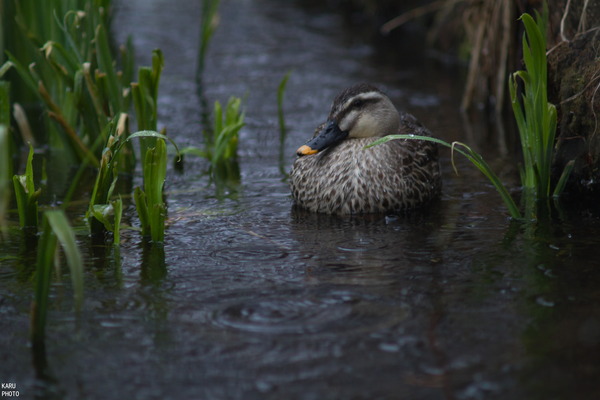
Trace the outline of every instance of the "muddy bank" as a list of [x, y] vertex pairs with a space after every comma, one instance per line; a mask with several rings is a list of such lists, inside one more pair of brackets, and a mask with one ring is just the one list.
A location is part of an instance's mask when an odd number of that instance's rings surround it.
[[600, 97], [598, 93], [600, 86], [600, 49], [598, 44], [600, 40], [600, 2], [575, 1], [569, 2], [561, 0], [557, 2], [550, 19], [551, 26], [549, 34], [551, 39], [548, 56], [549, 72], [549, 101], [557, 105], [558, 114], [557, 138], [554, 176], [558, 177], [567, 162], [575, 159], [575, 166], [568, 184], [567, 191], [573, 194], [597, 197], [600, 193], [600, 141], [598, 136], [600, 109]]

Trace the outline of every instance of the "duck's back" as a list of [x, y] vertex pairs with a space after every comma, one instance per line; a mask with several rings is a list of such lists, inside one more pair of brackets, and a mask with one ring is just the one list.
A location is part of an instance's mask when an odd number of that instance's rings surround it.
[[[357, 138], [345, 140], [332, 147], [313, 155], [300, 157], [294, 163], [290, 176], [292, 196], [296, 204], [312, 211], [333, 214], [375, 213], [411, 209], [423, 206], [439, 195], [441, 187], [437, 145], [431, 142], [415, 140], [394, 140], [369, 148], [364, 148], [379, 138]], [[403, 134], [430, 135], [412, 116], [403, 113], [399, 133]]]

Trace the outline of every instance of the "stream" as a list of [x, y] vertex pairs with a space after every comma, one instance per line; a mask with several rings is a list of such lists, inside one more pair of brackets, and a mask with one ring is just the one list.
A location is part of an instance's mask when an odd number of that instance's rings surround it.
[[[600, 399], [600, 209], [573, 205], [559, 217], [532, 227], [512, 223], [499, 196], [483, 175], [463, 159], [456, 159], [459, 175], [454, 174], [448, 149], [440, 150], [444, 184], [442, 198], [424, 211], [405, 215], [333, 216], [313, 214], [293, 208], [286, 177], [298, 149], [326, 117], [333, 97], [345, 87], [362, 81], [377, 84], [399, 108], [414, 114], [437, 136], [447, 141], [462, 140], [482, 152], [505, 181], [517, 186], [510, 150], [495, 140], [489, 125], [464, 121], [459, 110], [463, 81], [461, 69], [447, 65], [407, 42], [401, 53], [371, 44], [338, 15], [278, 0], [222, 0], [219, 23], [207, 54], [200, 99], [196, 76], [201, 1], [175, 0], [132, 0], [116, 2], [113, 29], [119, 44], [132, 35], [139, 65], [149, 65], [152, 48], [162, 48], [166, 63], [160, 86], [160, 123], [179, 147], [202, 146], [203, 121], [217, 99], [224, 105], [230, 96], [242, 97], [247, 121], [239, 137], [239, 178], [217, 185], [207, 175], [208, 160], [187, 155], [180, 170], [170, 165], [165, 186], [169, 218], [164, 248], [145, 246], [136, 230], [123, 231], [123, 244], [117, 249], [78, 235], [86, 264], [84, 308], [79, 316], [74, 315], [68, 275], [53, 284], [44, 356], [33, 355], [28, 341], [29, 311], [33, 290], [31, 271], [35, 256], [19, 236], [5, 239], [0, 274], [0, 382], [15, 383], [22, 399], [56, 399], [591, 399]], [[287, 72], [291, 72], [283, 102], [288, 135], [280, 147], [277, 113], [277, 87]], [[132, 201], [125, 206], [124, 223], [138, 226]]]

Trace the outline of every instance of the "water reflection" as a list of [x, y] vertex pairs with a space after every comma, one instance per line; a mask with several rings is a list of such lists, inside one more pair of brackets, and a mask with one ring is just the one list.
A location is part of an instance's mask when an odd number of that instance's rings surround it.
[[35, 373], [36, 380], [34, 390], [34, 398], [42, 400], [57, 400], [65, 398], [65, 390], [61, 387], [59, 382], [49, 366], [46, 353], [46, 345], [44, 340], [39, 341], [34, 341], [31, 346], [32, 361]]
[[158, 287], [166, 276], [167, 274], [167, 269], [165, 261], [165, 250], [162, 243], [150, 243], [145, 241], [142, 245], [142, 261], [140, 265], [141, 269], [140, 276], [142, 285], [148, 285]]

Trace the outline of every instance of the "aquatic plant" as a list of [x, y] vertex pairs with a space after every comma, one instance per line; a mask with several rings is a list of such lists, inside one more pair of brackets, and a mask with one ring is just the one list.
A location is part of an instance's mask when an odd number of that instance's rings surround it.
[[[158, 91], [164, 60], [162, 52], [156, 49], [152, 54], [152, 66], [138, 68], [138, 82], [133, 82], [133, 47], [130, 40], [120, 48], [120, 71], [108, 34], [110, 0], [73, 0], [65, 1], [50, 0], [39, 5], [33, 0], [27, 0], [20, 2], [9, 2], [0, 15], [7, 34], [4, 39], [14, 39], [19, 45], [3, 41], [7, 48], [8, 59], [0, 69], [0, 77], [7, 76], [24, 88], [17, 99], [26, 102], [36, 101], [42, 105], [44, 126], [49, 145], [49, 164], [56, 165], [59, 161], [65, 166], [80, 165], [62, 202], [65, 209], [90, 165], [97, 168], [97, 174], [90, 198], [86, 217], [93, 235], [113, 232], [114, 243], [118, 245], [120, 238], [120, 223], [123, 207], [121, 197], [116, 195], [119, 172], [133, 173], [136, 162], [135, 152], [129, 139], [135, 137], [139, 138], [144, 171], [148, 164], [146, 154], [150, 149], [156, 153], [158, 137], [162, 142], [166, 137], [157, 133], [158, 109]], [[28, 218], [23, 224], [33, 224], [33, 211], [27, 212], [26, 205], [38, 205], [25, 195], [32, 190], [33, 178], [24, 177], [18, 179], [23, 182], [17, 197], [23, 199], [20, 214]], [[130, 134], [128, 110], [133, 106], [139, 133]]]
[[[536, 21], [528, 14], [523, 14], [520, 18], [526, 28], [522, 39], [523, 57], [526, 69], [518, 71], [509, 76], [509, 87], [512, 107], [518, 127], [522, 149], [524, 164], [521, 170], [521, 181], [523, 186], [526, 202], [533, 202], [548, 199], [551, 194], [551, 169], [554, 152], [554, 147], [557, 119], [556, 107], [548, 102], [547, 91], [546, 31], [548, 20], [548, 9], [545, 1], [541, 16], [536, 10]], [[572, 161], [565, 169], [559, 183], [555, 188], [553, 195], [558, 196], [563, 189], [573, 164]], [[521, 96], [519, 96], [518, 80], [522, 81], [523, 87]]]
[[[138, 131], [157, 131], [158, 121], [158, 92], [160, 79], [164, 64], [164, 57], [162, 51], [158, 49], [153, 51], [152, 56], [152, 67], [140, 67], [138, 71], [138, 82], [132, 82], [131, 87], [133, 98], [134, 108], [136, 112]], [[155, 146], [156, 141], [156, 137], [140, 137], [140, 149], [141, 159], [145, 160], [146, 151], [150, 148]]]
[[155, 147], [147, 149], [144, 161], [144, 190], [136, 186], [134, 196], [136, 207], [142, 228], [142, 233], [144, 237], [150, 237], [153, 242], [160, 243], [164, 241], [164, 223], [166, 216], [166, 205], [163, 199], [163, 188], [166, 175], [167, 157], [166, 145], [164, 140], [157, 140]]
[[284, 76], [278, 86], [277, 95], [278, 125], [279, 123], [279, 167], [282, 174], [286, 175], [285, 166], [285, 156], [284, 152], [285, 146], [285, 142], [287, 135], [287, 131], [283, 107], [283, 99], [287, 83], [291, 74], [291, 71], [288, 71]]
[[33, 146], [29, 145], [29, 152], [26, 164], [25, 175], [13, 175], [13, 184], [17, 202], [20, 225], [23, 228], [33, 228], [37, 229], [38, 225], [38, 198], [42, 190], [40, 189], [35, 190], [33, 172], [33, 161], [34, 151]]
[[213, 167], [217, 166], [227, 160], [237, 159], [237, 153], [239, 136], [239, 132], [245, 124], [244, 120], [245, 116], [241, 108], [241, 99], [236, 97], [230, 97], [226, 105], [224, 114], [220, 103], [216, 101], [214, 106], [213, 121], [213, 127], [214, 137], [210, 147], [210, 159]]
[[[141, 131], [130, 134], [128, 123], [128, 115], [123, 113], [117, 118], [113, 119], [107, 128], [109, 132], [107, 143], [104, 149], [97, 175], [90, 199], [88, 211], [86, 215], [92, 235], [102, 235], [106, 231], [113, 232], [113, 243], [117, 246], [120, 242], [120, 224], [123, 206], [121, 196], [115, 197], [114, 192], [119, 175], [119, 164], [130, 157], [128, 153], [130, 141], [135, 138], [142, 140], [152, 139], [159, 143], [165, 148], [162, 161], [164, 164], [162, 174], [157, 174], [153, 165], [155, 148], [151, 148], [146, 151], [146, 156], [143, 167], [144, 181], [145, 186], [150, 185], [158, 186], [162, 189], [166, 173], [166, 148], [163, 141], [169, 140], [166, 136], [154, 131]], [[150, 236], [151, 231], [158, 233], [162, 229], [157, 226], [159, 220], [164, 226], [164, 219], [156, 219], [151, 228], [148, 224], [147, 211], [139, 212], [141, 205], [137, 204], [144, 235]], [[162, 190], [160, 197], [162, 203]], [[155, 188], [151, 192], [156, 193]], [[154, 195], [153, 200], [158, 197]]]
[[115, 233], [114, 238], [114, 243], [119, 245], [119, 225], [116, 220], [120, 221], [121, 217], [118, 210], [122, 210], [122, 199], [112, 200], [113, 194], [118, 177], [118, 172], [119, 160], [124, 159], [118, 155], [130, 135], [128, 124], [128, 115], [124, 113], [117, 117], [106, 126], [109, 131], [108, 140], [103, 152], [95, 182], [90, 199], [88, 211], [86, 215], [90, 228], [90, 232], [94, 235], [98, 235], [103, 234], [105, 230]]
[[[13, 69], [22, 80], [12, 79], [22, 89], [14, 92], [20, 95], [13, 100], [27, 102], [38, 101], [44, 105], [44, 124], [51, 149], [62, 159], [67, 158], [71, 164], [83, 162], [98, 166], [101, 146], [106, 139], [102, 134], [107, 123], [116, 115], [127, 110], [131, 101], [130, 78], [131, 55], [126, 51], [121, 52], [122, 64], [128, 68], [125, 72], [116, 70], [116, 62], [107, 33], [108, 27], [108, 8], [110, 1], [73, 0], [65, 2], [50, 0], [41, 4], [32, 0], [19, 2], [7, 2], [7, 8], [2, 15], [3, 22], [8, 26], [5, 44], [9, 44], [7, 51], [8, 59], [0, 75], [7, 74]], [[14, 39], [18, 46], [9, 40]]]
[[45, 335], [45, 330], [50, 288], [51, 274], [58, 259], [55, 255], [57, 248], [57, 244], [61, 244], [70, 272], [74, 299], [75, 311], [79, 312], [83, 303], [83, 266], [82, 257], [75, 240], [74, 232], [62, 210], [50, 210], [43, 213], [42, 234], [39, 241], [36, 265], [36, 286], [34, 300], [31, 309], [31, 340], [35, 343], [43, 342]]
[[12, 174], [12, 160], [10, 148], [10, 136], [8, 127], [10, 126], [10, 113], [9, 90], [9, 83], [5, 81], [0, 81], [0, 231], [3, 231], [5, 222], [5, 213], [8, 206], [10, 191], [10, 182]]
[[0, 81], [0, 124], [6, 126], [10, 126], [10, 83], [7, 81]]
[[211, 39], [218, 25], [218, 8], [221, 0], [202, 0], [202, 5], [200, 27], [200, 42], [197, 61], [196, 78], [199, 87], [201, 87], [200, 83], [202, 80], [202, 75], [204, 70], [206, 54]]
[[203, 129], [204, 143], [203, 150], [196, 147], [187, 147], [181, 150], [181, 154], [191, 154], [205, 158], [211, 162], [211, 168], [213, 171], [223, 166], [228, 162], [237, 160], [237, 150], [238, 146], [239, 132], [245, 124], [244, 120], [245, 116], [241, 108], [241, 99], [237, 97], [230, 97], [226, 105], [224, 113], [222, 107], [219, 101], [215, 101], [213, 111], [213, 124], [212, 129]]
[[10, 187], [9, 185], [12, 167], [10, 148], [10, 136], [6, 125], [0, 123], [0, 231], [4, 231], [5, 221], [5, 215], [9, 200], [10, 191]]

